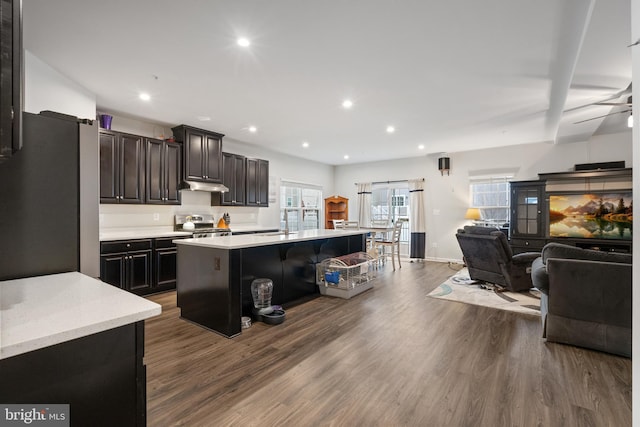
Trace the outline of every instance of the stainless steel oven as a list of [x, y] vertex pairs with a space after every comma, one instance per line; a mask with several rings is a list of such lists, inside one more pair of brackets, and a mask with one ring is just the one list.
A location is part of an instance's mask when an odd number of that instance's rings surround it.
[[217, 227], [213, 215], [207, 214], [181, 214], [175, 216], [174, 230], [179, 231], [191, 231], [194, 238], [202, 238], [224, 236], [228, 236], [232, 234], [231, 230], [227, 228], [221, 228]]

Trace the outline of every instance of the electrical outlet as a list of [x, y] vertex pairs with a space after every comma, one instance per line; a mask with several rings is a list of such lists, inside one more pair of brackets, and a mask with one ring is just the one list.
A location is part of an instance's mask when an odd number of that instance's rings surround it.
[[153, 216], [153, 220], [155, 221], [159, 221], [160, 217], [159, 213], [154, 213]]
[[433, 209], [433, 215], [440, 215], [440, 209]]
[[438, 243], [437, 242], [433, 242], [432, 245], [433, 248], [437, 248], [438, 247]]

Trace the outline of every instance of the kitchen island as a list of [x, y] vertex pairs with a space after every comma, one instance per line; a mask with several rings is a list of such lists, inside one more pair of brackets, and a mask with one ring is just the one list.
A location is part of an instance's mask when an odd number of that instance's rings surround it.
[[250, 288], [252, 281], [257, 278], [268, 278], [274, 282], [272, 305], [286, 305], [310, 296], [319, 295], [315, 280], [315, 267], [322, 260], [364, 250], [366, 230], [329, 230], [319, 229], [288, 233], [271, 233], [174, 240], [178, 247], [177, 286], [177, 304], [181, 311], [181, 317], [230, 338], [241, 333], [241, 316], [251, 316], [253, 304]]
[[0, 282], [0, 370], [2, 377], [0, 384], [0, 403], [25, 405], [50, 404], [69, 404], [71, 425], [110, 425], [127, 426], [144, 425], [146, 417], [146, 370], [143, 362], [144, 350], [144, 320], [162, 313], [159, 305], [77, 272], [69, 272]]

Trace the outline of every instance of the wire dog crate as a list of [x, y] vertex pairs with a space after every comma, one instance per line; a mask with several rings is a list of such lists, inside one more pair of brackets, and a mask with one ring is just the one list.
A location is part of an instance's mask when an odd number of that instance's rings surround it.
[[372, 281], [376, 276], [376, 259], [364, 252], [358, 252], [339, 257], [327, 259], [318, 264], [316, 271], [316, 282], [322, 295], [326, 295], [339, 297], [347, 299], [352, 297], [373, 287]]

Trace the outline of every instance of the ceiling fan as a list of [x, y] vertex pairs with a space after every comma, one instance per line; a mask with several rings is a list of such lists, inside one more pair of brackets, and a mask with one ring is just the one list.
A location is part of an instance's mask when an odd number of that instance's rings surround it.
[[615, 111], [607, 114], [579, 121], [573, 124], [578, 124], [593, 120], [594, 120], [606, 117], [617, 114], [622, 114], [627, 112], [632, 113], [632, 98], [633, 97], [629, 96], [627, 102], [603, 102], [591, 104], [594, 105], [621, 106], [626, 106], [630, 108], [624, 109], [625, 110]]
[[[591, 106], [598, 105], [626, 108], [618, 111], [614, 111], [607, 114], [575, 122], [573, 124], [578, 124], [593, 120], [600, 119], [609, 116], [619, 114], [628, 113], [626, 112], [632, 113], [632, 96], [630, 95], [632, 92], [632, 84], [631, 82], [627, 88], [603, 100], [596, 102], [572, 108], [564, 111], [568, 112]], [[613, 101], [629, 94], [625, 102], [622, 101], [614, 102]]]

